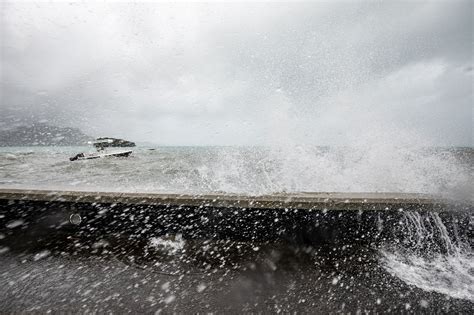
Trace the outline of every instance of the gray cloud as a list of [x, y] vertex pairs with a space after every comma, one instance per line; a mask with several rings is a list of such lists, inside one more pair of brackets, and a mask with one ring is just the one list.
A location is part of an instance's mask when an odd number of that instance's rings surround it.
[[317, 144], [347, 144], [377, 141], [399, 144], [448, 145], [472, 145], [473, 73], [465, 69], [472, 68], [472, 1], [397, 2], [391, 3], [367, 1], [354, 3], [341, 2], [289, 3], [211, 3], [207, 4], [165, 3], [72, 3], [4, 3], [2, 8], [1, 49], [1, 111], [7, 125], [15, 121], [47, 120], [55, 124], [75, 126], [95, 135], [114, 135], [164, 144], [267, 144], [287, 142]]

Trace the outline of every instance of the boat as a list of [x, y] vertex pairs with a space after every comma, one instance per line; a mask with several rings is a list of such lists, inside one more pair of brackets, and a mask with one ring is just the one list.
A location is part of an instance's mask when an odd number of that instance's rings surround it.
[[102, 158], [109, 157], [127, 157], [131, 155], [133, 151], [129, 150], [125, 151], [119, 151], [113, 152], [107, 153], [109, 152], [103, 153], [98, 152], [96, 153], [80, 153], [72, 157], [70, 157], [70, 161], [82, 160], [86, 160]]
[[132, 154], [132, 150], [127, 150], [107, 152], [107, 148], [111, 147], [136, 146], [133, 142], [126, 141], [126, 140], [111, 138], [98, 138], [93, 142], [88, 142], [91, 144], [97, 149], [97, 152], [91, 153], [79, 153], [74, 156], [69, 158], [70, 161], [95, 159], [107, 157], [127, 157]]

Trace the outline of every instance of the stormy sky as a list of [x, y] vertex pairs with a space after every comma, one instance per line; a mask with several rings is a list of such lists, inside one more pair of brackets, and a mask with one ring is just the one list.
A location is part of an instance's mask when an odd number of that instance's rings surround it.
[[284, 2], [137, 3], [107, 2], [2, 2], [0, 31], [1, 49], [0, 123], [2, 128], [37, 122], [46, 122], [53, 125], [78, 127], [91, 136], [114, 136], [166, 145], [262, 145], [283, 144], [339, 145], [377, 143], [450, 146], [473, 145], [473, 1], [378, 1]]

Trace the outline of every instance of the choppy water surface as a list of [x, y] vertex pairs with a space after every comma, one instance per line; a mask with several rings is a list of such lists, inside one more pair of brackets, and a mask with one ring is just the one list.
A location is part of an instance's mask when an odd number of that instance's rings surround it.
[[381, 147], [365, 148], [296, 147], [289, 148], [184, 147], [159, 147], [152, 151], [144, 147], [135, 148], [133, 156], [121, 159], [113, 158], [70, 162], [68, 158], [76, 153], [91, 150], [86, 147], [68, 147], [0, 148], [0, 186], [7, 187], [53, 188], [60, 189], [114, 191], [195, 193], [216, 192], [229, 192], [255, 195], [268, 193], [309, 191], [378, 192], [391, 192], [441, 193], [463, 198], [469, 197], [474, 192], [472, 188], [474, 149], [416, 149]]

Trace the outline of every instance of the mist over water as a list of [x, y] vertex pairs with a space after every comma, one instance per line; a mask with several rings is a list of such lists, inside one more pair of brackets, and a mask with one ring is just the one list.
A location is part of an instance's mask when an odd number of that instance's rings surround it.
[[79, 128], [92, 136], [113, 136], [165, 145], [234, 145], [289, 146], [289, 151], [296, 145], [358, 146], [370, 151], [389, 146], [472, 146], [472, 26], [472, 1], [381, 2], [314, 1], [290, 3], [125, 3], [34, 3], [5, 2], [2, 7], [2, 68], [0, 129], [41, 121], [56, 125]]

